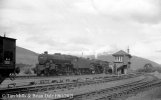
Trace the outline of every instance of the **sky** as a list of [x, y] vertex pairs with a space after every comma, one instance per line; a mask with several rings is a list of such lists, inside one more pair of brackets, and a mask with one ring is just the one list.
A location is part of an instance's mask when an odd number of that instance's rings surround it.
[[95, 54], [99, 54], [105, 52], [110, 54], [115, 52], [119, 50], [124, 50], [126, 51], [129, 46], [131, 55], [147, 58], [161, 64], [161, 1], [159, 0], [0, 0], [0, 35], [6, 34], [6, 36], [18, 39], [17, 40], [17, 46], [19, 46], [33, 51], [38, 53], [42, 53], [47, 50], [50, 54], [58, 52], [67, 54], [80, 55], [83, 53], [84, 55]]

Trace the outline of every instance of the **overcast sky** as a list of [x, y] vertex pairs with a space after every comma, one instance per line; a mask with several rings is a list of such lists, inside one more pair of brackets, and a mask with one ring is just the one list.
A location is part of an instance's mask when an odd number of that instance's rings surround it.
[[126, 50], [129, 46], [131, 54], [142, 57], [161, 63], [161, 0], [0, 0], [0, 35], [2, 35], [5, 31], [7, 36], [17, 38], [17, 45], [36, 52], [38, 53], [42, 53], [45, 51], [49, 51], [49, 53], [61, 52], [62, 53], [79, 54], [84, 53], [84, 55], [105, 52], [112, 53], [116, 51], [121, 49]]

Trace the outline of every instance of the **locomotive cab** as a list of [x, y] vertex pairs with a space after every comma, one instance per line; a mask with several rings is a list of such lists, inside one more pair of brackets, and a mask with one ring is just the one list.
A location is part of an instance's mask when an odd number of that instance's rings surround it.
[[4, 79], [10, 76], [11, 73], [12, 75], [15, 71], [15, 55], [16, 43], [16, 39], [9, 38], [5, 37], [1, 37], [0, 35], [0, 84], [2, 83]]

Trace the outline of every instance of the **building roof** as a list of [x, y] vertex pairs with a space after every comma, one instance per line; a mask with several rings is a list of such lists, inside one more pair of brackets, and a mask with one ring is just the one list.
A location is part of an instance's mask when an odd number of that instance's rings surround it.
[[131, 57], [132, 56], [128, 53], [122, 50], [119, 51], [113, 54], [113, 56], [126, 55]]
[[7, 39], [11, 40], [15, 40], [17, 39], [6, 37], [4, 37], [0, 36], [0, 39]]

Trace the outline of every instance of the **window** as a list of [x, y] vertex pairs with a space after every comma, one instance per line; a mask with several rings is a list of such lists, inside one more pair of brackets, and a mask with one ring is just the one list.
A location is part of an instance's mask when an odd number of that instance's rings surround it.
[[123, 57], [121, 56], [117, 56], [116, 58], [115, 56], [115, 61], [118, 62], [123, 62]]
[[5, 51], [4, 54], [4, 64], [11, 64], [11, 62], [13, 59], [13, 53], [10, 51]]
[[120, 56], [119, 57], [119, 62], [122, 62], [124, 60], [122, 58], [124, 57]]
[[117, 62], [118, 61], [118, 57], [115, 57], [115, 61]]

